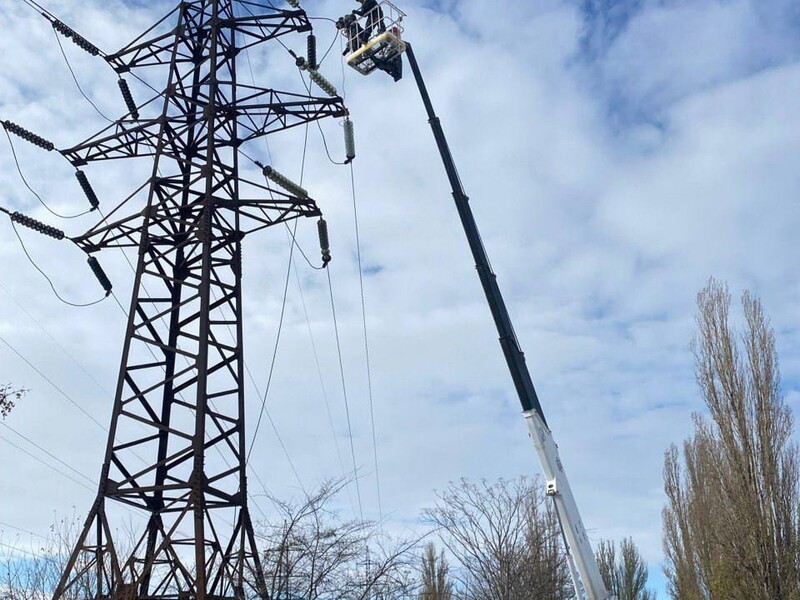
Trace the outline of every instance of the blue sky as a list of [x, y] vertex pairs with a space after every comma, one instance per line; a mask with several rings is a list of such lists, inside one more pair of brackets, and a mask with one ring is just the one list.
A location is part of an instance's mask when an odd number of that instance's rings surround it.
[[[796, 314], [800, 291], [795, 251], [800, 183], [796, 161], [800, 147], [800, 7], [787, 0], [566, 1], [488, 3], [477, 0], [425, 2], [405, 2], [407, 38], [413, 42], [447, 133], [587, 525], [594, 539], [633, 536], [647, 557], [653, 582], [663, 592], [660, 563], [661, 464], [665, 448], [689, 435], [692, 412], [704, 408], [695, 390], [690, 352], [695, 294], [711, 275], [728, 281], [735, 296], [747, 288], [760, 295], [776, 326], [787, 400], [797, 408], [800, 367]], [[539, 473], [414, 85], [342, 70], [335, 51], [322, 70], [345, 93], [357, 131], [356, 179], [366, 283], [382, 499], [389, 528], [412, 527], [437, 490], [461, 476], [493, 478]], [[1, 222], [0, 256], [8, 273], [0, 297], [0, 333], [99, 420], [107, 421], [125, 320], [110, 302], [78, 312], [57, 303]], [[287, 317], [268, 406], [305, 487], [343, 470], [338, 456], [347, 443], [325, 281], [301, 262], [289, 291]], [[0, 24], [7, 33], [0, 43], [0, 113], [66, 146], [103, 127], [102, 119], [79, 97], [46, 23], [19, 1], [4, 0]], [[333, 271], [365, 512], [376, 518], [377, 507], [348, 172], [327, 162], [318, 133], [312, 132], [304, 184], [319, 201], [330, 223], [334, 252]], [[12, 352], [0, 346], [0, 367], [33, 391], [8, 422], [91, 477], [96, 473], [104, 440], [101, 433]], [[0, 520], [44, 534], [56, 513], [89, 508], [92, 492], [65, 480], [53, 494], [53, 472], [1, 441]], [[248, 359], [262, 387], [274, 342], [288, 251], [284, 232], [269, 232], [249, 242], [245, 252]], [[114, 49], [143, 29], [169, 3], [53, 0], [43, 3], [104, 49]], [[25, 238], [33, 253], [69, 299], [94, 299], [99, 293], [80, 255], [32, 235]], [[66, 212], [83, 205], [68, 167], [18, 143], [22, 165], [34, 188]], [[66, 49], [84, 88], [108, 115], [122, 111], [114, 74], [67, 43]], [[261, 434], [254, 459], [271, 492], [294, 494], [300, 487], [272, 431]], [[20, 182], [8, 150], [0, 148], [0, 195], [12, 206], [76, 234], [93, 220], [61, 224], [43, 212]], [[147, 176], [146, 164], [101, 166], [88, 172], [105, 206], [110, 206]], [[279, 46], [251, 56], [256, 78], [280, 89], [300, 91], [297, 75], [285, 52]], [[303, 136], [295, 131], [269, 141], [276, 168], [298, 180]], [[101, 257], [122, 298], [130, 294], [129, 272], [120, 256]], [[310, 13], [333, 17], [350, 9], [350, 2], [323, 0], [305, 4]], [[343, 152], [338, 123], [324, 124], [333, 155]], [[315, 248], [313, 223], [302, 223], [298, 233], [306, 247]], [[322, 369], [317, 375], [308, 330], [312, 331]], [[333, 38], [332, 28], [320, 21], [319, 42]], [[302, 36], [291, 44], [300, 52], [306, 43]], [[263, 159], [268, 148], [254, 147], [251, 151]], [[355, 510], [346, 498], [341, 510]]]

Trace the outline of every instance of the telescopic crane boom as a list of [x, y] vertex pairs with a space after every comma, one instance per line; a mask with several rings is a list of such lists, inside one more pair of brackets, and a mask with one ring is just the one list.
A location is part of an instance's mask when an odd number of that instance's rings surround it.
[[375, 30], [371, 35], [354, 23], [352, 17], [344, 17], [336, 24], [348, 40], [349, 53], [347, 63], [365, 76], [378, 69], [389, 73], [396, 81], [402, 76], [401, 55], [406, 54], [428, 116], [430, 125], [449, 181], [457, 210], [473, 256], [481, 283], [499, 334], [499, 340], [523, 410], [523, 414], [546, 478], [546, 492], [553, 500], [566, 544], [569, 566], [577, 597], [589, 600], [613, 600], [604, 583], [551, 431], [548, 426], [500, 289], [490, 263], [439, 118], [436, 113], [411, 45], [401, 39], [403, 13], [389, 1], [371, 3], [377, 5], [367, 14], [362, 13], [368, 28]]
[[[525, 419], [546, 477], [547, 493], [553, 499], [571, 558], [570, 567], [578, 596], [583, 586], [587, 600], [609, 600], [609, 593], [606, 589], [555, 442], [546, 420], [495, 275], [493, 271], [454, 161], [440, 121], [434, 109], [411, 44], [406, 43], [406, 54], [429, 118], [429, 122], [451, 186], [453, 196], [499, 336], [499, 340], [522, 406]], [[575, 576], [575, 567], [580, 577], [580, 584]]]

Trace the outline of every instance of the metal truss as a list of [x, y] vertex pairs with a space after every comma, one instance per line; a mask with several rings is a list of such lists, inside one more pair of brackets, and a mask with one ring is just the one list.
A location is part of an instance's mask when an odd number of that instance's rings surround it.
[[[240, 84], [236, 75], [236, 57], [242, 49], [282, 36], [312, 28], [304, 12], [269, 9], [270, 13], [236, 18], [232, 0], [183, 1], [167, 18], [178, 21], [171, 33], [137, 41], [105, 59], [120, 72], [146, 66], [168, 65], [169, 75], [160, 118], [139, 121], [124, 119], [62, 154], [78, 167], [95, 161], [154, 156], [153, 176], [100, 223], [74, 241], [90, 254], [111, 247], [138, 247], [138, 263], [108, 441], [97, 496], [55, 592], [55, 598], [214, 600], [263, 597], [266, 589], [247, 501], [243, 375], [241, 243], [249, 233], [296, 218], [321, 214], [313, 199], [288, 194], [239, 177], [238, 148], [245, 141], [316, 120], [347, 115], [341, 98], [313, 98]], [[143, 515], [146, 525], [123, 550], [115, 536], [120, 527], [111, 508], [120, 503]], [[137, 195], [148, 190], [145, 209], [133, 210]]]

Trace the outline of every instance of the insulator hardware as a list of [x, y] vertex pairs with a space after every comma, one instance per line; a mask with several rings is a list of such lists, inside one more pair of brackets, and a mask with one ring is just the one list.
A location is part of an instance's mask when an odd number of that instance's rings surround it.
[[288, 179], [288, 178], [270, 166], [265, 166], [262, 172], [265, 177], [290, 192], [299, 197], [304, 198], [308, 198], [308, 193], [304, 188]]
[[63, 231], [41, 222], [19, 212], [9, 213], [10, 218], [13, 222], [18, 223], [23, 226], [58, 240], [64, 239], [65, 235]]
[[97, 209], [99, 205], [99, 201], [84, 172], [77, 169], [75, 175], [93, 210]]
[[105, 291], [107, 296], [111, 294], [113, 287], [110, 281], [97, 260], [94, 256], [89, 256], [87, 261], [92, 271]]
[[309, 76], [313, 82], [317, 84], [322, 90], [332, 97], [338, 97], [338, 93], [334, 85], [330, 82], [321, 74], [316, 70], [309, 69]]
[[129, 113], [134, 120], [138, 121], [140, 117], [138, 109], [133, 99], [128, 83], [123, 77], [118, 80], [118, 85]]
[[345, 146], [347, 163], [351, 162], [356, 156], [355, 146], [354, 127], [353, 121], [346, 117], [343, 124], [344, 132]]
[[300, 9], [300, 4], [298, 0], [287, 0], [287, 3], [291, 6], [296, 9]]
[[7, 120], [2, 122], [5, 129], [9, 132], [27, 141], [32, 144], [49, 151], [56, 149], [53, 143], [10, 121]]
[[71, 39], [76, 45], [93, 56], [96, 56], [100, 54], [100, 50], [95, 46], [71, 28], [59, 20], [56, 19], [52, 22], [54, 29], [66, 37]]
[[317, 60], [317, 51], [316, 36], [313, 34], [309, 34], [307, 41], [307, 58], [308, 68], [315, 71], [318, 67]]
[[325, 268], [332, 260], [330, 249], [329, 236], [327, 222], [321, 217], [318, 222], [318, 229], [323, 265]]

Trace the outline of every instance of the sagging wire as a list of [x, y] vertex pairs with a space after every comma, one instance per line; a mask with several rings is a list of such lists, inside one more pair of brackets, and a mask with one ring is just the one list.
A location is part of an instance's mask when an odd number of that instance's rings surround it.
[[[72, 39], [77, 45], [94, 56], [99, 56], [104, 59], [107, 59], [107, 55], [98, 49], [73, 30], [67, 26], [51, 12], [45, 9], [33, 0], [21, 0], [27, 5], [50, 22], [56, 31], [69, 32]], [[129, 73], [137, 80], [156, 94], [157, 97], [164, 97], [164, 91], [160, 91], [133, 71]], [[110, 119], [101, 113], [102, 116], [114, 124]], [[109, 65], [116, 71], [113, 66]]]
[[74, 82], [81, 95], [94, 109], [103, 119], [110, 123], [114, 123], [115, 122], [102, 112], [91, 98], [84, 91], [78, 80], [75, 72], [69, 60], [65, 51], [58, 32], [54, 24], [53, 32], [62, 55]]
[[42, 275], [49, 285], [56, 298], [66, 305], [77, 308], [84, 308], [96, 305], [105, 300], [108, 296], [108, 293], [96, 301], [85, 303], [73, 303], [63, 298], [56, 289], [52, 280], [38, 265], [33, 259], [29, 253], [24, 242], [17, 229], [16, 224], [12, 220], [11, 224], [16, 237], [26, 257], [33, 267]]
[[[316, 125], [320, 133], [322, 139], [325, 152], [329, 161], [333, 164], [339, 166], [343, 166], [347, 164], [346, 162], [340, 162], [333, 159], [330, 152], [327, 141], [326, 137], [319, 121], [316, 121]], [[310, 97], [312, 93], [310, 84], [306, 80], [304, 76], [302, 71], [300, 71], [300, 76], [304, 86], [308, 93]]]
[[24, 175], [21, 168], [16, 150], [13, 142], [7, 128], [4, 123], [4, 131], [9, 143], [17, 171], [26, 188], [31, 192], [46, 210], [58, 218], [67, 219], [77, 219], [90, 213], [91, 209], [75, 215], [64, 215], [52, 209], [30, 185]]
[[363, 331], [367, 377], [371, 427], [374, 456], [374, 462], [378, 503], [380, 521], [383, 521], [382, 498], [380, 480], [377, 438], [374, 411], [373, 382], [371, 368], [371, 360], [366, 313], [366, 307], [363, 275], [361, 245], [354, 171], [352, 161], [350, 165], [350, 175], [352, 196], [358, 267]]
[[0, 341], [4, 344], [19, 358], [24, 362], [46, 382], [52, 387], [71, 404], [104, 432], [108, 430], [102, 424], [89, 413], [76, 401], [71, 397], [58, 385], [48, 377], [35, 365], [23, 355], [1, 335]]
[[335, 336], [342, 390], [344, 401], [350, 448], [351, 457], [353, 464], [353, 476], [356, 486], [359, 510], [362, 521], [363, 519], [363, 507], [357, 470], [357, 467], [352, 430], [352, 424], [346, 385], [346, 381], [343, 364], [343, 359], [334, 297], [331, 274], [332, 268], [326, 269], [330, 300]]
[[[262, 399], [261, 407], [246, 459], [246, 465], [248, 464], [253, 450], [262, 419], [266, 409], [266, 404], [271, 386], [283, 326], [288, 295], [288, 288], [294, 254], [294, 245], [290, 243], [290, 251], [278, 328], [269, 372], [266, 386]], [[302, 186], [304, 177], [306, 156], [307, 156], [308, 127], [306, 127], [304, 146], [301, 165], [300, 185]], [[297, 472], [290, 458], [289, 460], [290, 465], [299, 482], [301, 481]], [[273, 428], [277, 432], [272, 418], [268, 416]], [[289, 457], [288, 452], [284, 445], [283, 449], [288, 459]], [[295, 235], [298, 223], [295, 219], [294, 230]], [[281, 446], [283, 443], [278, 435]]]
[[[261, 419], [261, 414], [265, 415], [296, 479], [301, 488], [306, 491], [293, 460], [272, 416], [266, 406], [268, 396], [276, 360], [282, 322], [288, 291], [288, 278], [283, 302], [281, 322], [276, 340], [275, 349], [266, 387], [263, 396], [260, 391], [248, 363], [244, 361], [245, 370], [248, 374], [251, 383], [257, 394], [263, 398], [259, 422]], [[252, 82], [255, 87], [255, 78], [249, 51], [246, 47], [245, 52]], [[265, 494], [269, 494], [266, 487], [255, 469], [251, 470]], [[249, 459], [255, 443], [257, 428], [251, 442], [251, 447], [248, 452], [246, 464], [249, 464]], [[264, 167], [259, 162], [240, 150], [243, 155], [257, 166]], [[271, 154], [266, 136], [264, 136], [265, 145], [271, 162]], [[301, 184], [305, 165], [305, 149], [301, 171]], [[290, 248], [290, 258], [289, 267], [293, 265], [292, 253]], [[258, 504], [254, 503], [263, 516], [264, 512]], [[272, 193], [270, 189], [270, 197]]]
[[338, 458], [340, 467], [343, 475], [347, 475], [347, 472], [335, 428], [333, 416], [323, 376], [317, 348], [313, 332], [303, 289], [296, 263], [293, 267], [295, 278], [297, 284], [310, 341], [313, 355], [327, 416]]
[[[276, 336], [267, 382], [262, 399], [261, 407], [247, 454], [245, 464], [249, 463], [258, 433], [264, 414], [267, 400], [273, 378], [279, 345], [282, 333], [288, 295], [288, 288], [294, 251], [294, 246], [290, 244], [290, 250], [280, 314]], [[295, 221], [295, 229], [297, 225], [297, 221]]]
[[[363, 504], [361, 496], [355, 452], [352, 426], [343, 363], [343, 359], [336, 315], [334, 298], [331, 279], [330, 269], [328, 269], [328, 281], [336, 339], [338, 357], [347, 422], [348, 434], [350, 445], [350, 449], [353, 466], [353, 478], [356, 488], [360, 516], [363, 520]], [[290, 232], [292, 240], [290, 255], [293, 254], [293, 250], [296, 246], [309, 264], [309, 265], [318, 270], [322, 268], [315, 267], [309, 260], [296, 240], [296, 231]], [[307, 123], [305, 129], [305, 137], [301, 175], [301, 186], [304, 174], [308, 137], [308, 128], [309, 124]], [[246, 52], [251, 78], [255, 86], [255, 79], [251, 60], [248, 52]], [[296, 60], [298, 59], [297, 55], [292, 51], [280, 40], [278, 40], [287, 52]], [[319, 64], [327, 57], [335, 43], [335, 38], [329, 47]], [[306, 84], [301, 71], [300, 73], [303, 83], [311, 98], [311, 91], [310, 86]], [[265, 135], [265, 142], [270, 162], [272, 162], [270, 149], [268, 141]], [[257, 166], [262, 166], [259, 162], [255, 160], [243, 153], [243, 155]], [[334, 162], [327, 148], [326, 146], [326, 150], [329, 160]], [[252, 15], [254, 14], [244, 5], [245, 10]], [[264, 407], [266, 400], [266, 394], [263, 405]], [[255, 440], [255, 435], [251, 447]]]

